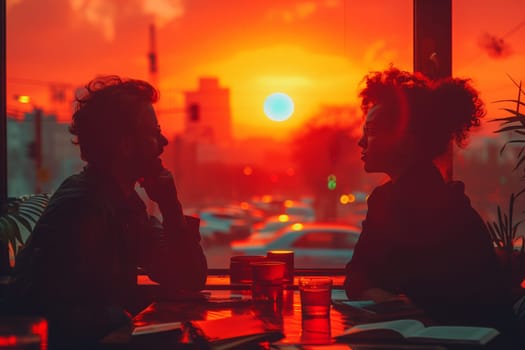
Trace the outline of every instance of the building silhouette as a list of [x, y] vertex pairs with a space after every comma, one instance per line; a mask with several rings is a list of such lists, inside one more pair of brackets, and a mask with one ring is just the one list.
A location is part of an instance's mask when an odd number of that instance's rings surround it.
[[36, 171], [34, 155], [32, 149], [35, 138], [34, 113], [26, 113], [22, 120], [8, 115], [7, 122], [8, 183], [8, 196], [13, 197], [34, 193], [39, 180], [41, 192], [50, 193], [54, 191], [67, 176], [77, 172], [83, 167], [84, 163], [80, 158], [79, 148], [71, 143], [72, 136], [68, 131], [68, 123], [58, 123], [55, 115], [44, 115], [42, 119], [42, 142], [41, 146], [42, 158], [42, 165], [40, 173]]
[[184, 133], [187, 138], [197, 140], [201, 143], [210, 143], [216, 145], [227, 145], [231, 143], [232, 139], [232, 121], [230, 103], [230, 89], [219, 86], [219, 78], [211, 77], [201, 77], [199, 80], [199, 86], [197, 90], [184, 92], [186, 115], [184, 125]]

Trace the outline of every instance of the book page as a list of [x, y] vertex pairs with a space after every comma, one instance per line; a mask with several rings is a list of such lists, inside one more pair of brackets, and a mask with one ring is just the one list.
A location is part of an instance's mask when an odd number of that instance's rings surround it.
[[372, 306], [376, 304], [374, 301], [370, 300], [348, 300], [344, 301], [341, 301], [341, 304], [344, 305], [355, 308], [364, 308]]
[[413, 304], [407, 302], [403, 299], [399, 299], [380, 303], [376, 303], [370, 300], [337, 300], [333, 301], [334, 307], [344, 309], [351, 319], [359, 323], [381, 322], [402, 319], [409, 317], [414, 318], [424, 314], [423, 310], [417, 307]]
[[424, 340], [426, 339], [461, 343], [482, 344], [486, 343], [498, 335], [499, 333], [496, 329], [485, 327], [452, 326], [433, 326], [421, 330], [409, 338], [413, 339]]
[[180, 322], [167, 322], [169, 323], [147, 324], [149, 325], [137, 326], [133, 328], [132, 334], [133, 336], [138, 335], [150, 334], [155, 333], [171, 331], [176, 330], [180, 330], [182, 326]]
[[405, 320], [399, 320], [383, 322], [370, 323], [357, 325], [350, 328], [345, 331], [341, 336], [351, 336], [357, 334], [365, 333], [369, 333], [372, 335], [375, 333], [384, 337], [388, 332], [396, 334], [406, 338], [412, 335], [416, 334], [424, 328], [424, 324], [416, 320], [407, 319]]

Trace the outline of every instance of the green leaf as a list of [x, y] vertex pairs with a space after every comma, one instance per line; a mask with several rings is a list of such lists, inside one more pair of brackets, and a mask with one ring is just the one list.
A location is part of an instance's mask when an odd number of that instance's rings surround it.
[[[519, 221], [514, 225], [514, 230], [515, 232], [518, 228], [523, 222], [524, 220], [525, 222], [525, 219], [523, 219]], [[516, 235], [514, 232], [514, 237], [516, 237]]]
[[521, 80], [519, 83], [513, 79], [511, 75], [507, 73], [506, 74], [509, 78], [514, 84], [514, 85], [519, 88], [518, 89], [518, 90], [520, 94], [522, 90], [521, 87], [522, 85]]
[[517, 126], [509, 126], [496, 130], [495, 133], [505, 132], [510, 131], [523, 129], [525, 128], [521, 125]]
[[491, 237], [492, 241], [496, 243], [498, 245], [496, 246], [501, 246], [501, 239], [497, 232], [496, 231], [497, 227], [495, 222], [492, 223], [488, 221], [486, 223], [488, 228], [489, 234]]
[[500, 110], [503, 110], [508, 112], [511, 113], [512, 117], [508, 118], [516, 121], [523, 122], [525, 119], [525, 115], [519, 112], [518, 110], [509, 108], [500, 108]]
[[516, 99], [503, 99], [501, 100], [496, 100], [492, 102], [495, 103], [509, 103], [507, 102], [514, 103], [519, 103], [521, 105], [525, 106], [525, 103], [520, 101]]
[[17, 248], [21, 243], [22, 245], [22, 239], [18, 225], [14, 219], [10, 216], [12, 214], [7, 214], [9, 215], [2, 217], [4, 218], [4, 222], [7, 223], [6, 227], [7, 241], [13, 247], [13, 251], [17, 254]]
[[515, 170], [519, 168], [521, 164], [525, 161], [525, 156], [521, 156], [519, 159], [519, 160], [515, 166], [513, 170]]
[[31, 231], [32, 229], [31, 225], [27, 218], [21, 215], [19, 214], [21, 213], [12, 213], [14, 214], [10, 214], [13, 219], [17, 220], [18, 223], [24, 227], [27, 231]]
[[519, 152], [518, 155], [518, 157], [521, 157], [525, 149], [525, 147], [522, 147]]
[[15, 215], [11, 215], [10, 218], [11, 219], [16, 223], [18, 230], [17, 229], [18, 234], [17, 238], [21, 245], [24, 245], [25, 243], [28, 239], [31, 234], [32, 231], [28, 229], [27, 224], [20, 220], [20, 217]]

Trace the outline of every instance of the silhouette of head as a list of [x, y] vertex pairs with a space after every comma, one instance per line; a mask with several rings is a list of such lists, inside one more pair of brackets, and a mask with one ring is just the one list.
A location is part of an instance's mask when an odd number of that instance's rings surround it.
[[480, 124], [480, 120], [485, 114], [484, 105], [477, 93], [466, 79], [449, 78], [433, 81], [418, 73], [406, 72], [393, 67], [381, 72], [372, 72], [364, 78], [365, 86], [359, 95], [362, 99], [361, 107], [366, 116], [363, 135], [358, 144], [362, 149], [365, 170], [369, 172], [383, 172], [393, 176], [415, 162], [433, 160], [446, 151], [450, 142], [454, 140], [458, 146], [464, 146], [470, 129]]
[[159, 96], [158, 91], [148, 83], [140, 80], [124, 79], [117, 76], [101, 76], [91, 81], [86, 85], [84, 93], [76, 97], [76, 104], [72, 122], [68, 130], [77, 138], [73, 141], [80, 146], [82, 159], [89, 163], [101, 168], [107, 169], [117, 162], [134, 178], [142, 177], [152, 167], [159, 166], [160, 162], [158, 158], [167, 142], [166, 138], [161, 133], [152, 104], [158, 100]]

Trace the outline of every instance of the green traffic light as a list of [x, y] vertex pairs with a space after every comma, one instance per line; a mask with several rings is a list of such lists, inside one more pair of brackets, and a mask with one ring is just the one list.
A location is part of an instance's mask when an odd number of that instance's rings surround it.
[[328, 176], [328, 181], [327, 186], [329, 190], [334, 190], [336, 187], [336, 176], [333, 174], [332, 174]]

